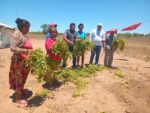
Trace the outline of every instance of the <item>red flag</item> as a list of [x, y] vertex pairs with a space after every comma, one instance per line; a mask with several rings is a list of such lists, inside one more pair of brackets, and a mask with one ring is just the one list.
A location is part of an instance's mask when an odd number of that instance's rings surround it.
[[138, 23], [127, 27], [121, 30], [124, 31], [133, 30], [140, 26], [141, 24], [142, 23]]

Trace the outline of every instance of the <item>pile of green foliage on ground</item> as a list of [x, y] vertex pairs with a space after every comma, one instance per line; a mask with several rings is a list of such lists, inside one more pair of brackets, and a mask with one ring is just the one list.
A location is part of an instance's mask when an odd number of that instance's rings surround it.
[[81, 95], [81, 90], [85, 88], [87, 83], [88, 83], [88, 82], [84, 80], [84, 78], [94, 76], [94, 75], [96, 72], [104, 70], [106, 68], [103, 66], [89, 65], [83, 68], [73, 69], [69, 69], [69, 68], [61, 70], [61, 71], [56, 73], [55, 75], [57, 79], [60, 79], [66, 81], [72, 82], [78, 86], [76, 87], [78, 88], [74, 89], [73, 93], [73, 97], [76, 97]]

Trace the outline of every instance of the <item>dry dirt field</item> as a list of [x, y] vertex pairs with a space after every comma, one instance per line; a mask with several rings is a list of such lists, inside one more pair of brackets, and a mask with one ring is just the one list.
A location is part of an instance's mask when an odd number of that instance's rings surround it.
[[[72, 83], [68, 82], [69, 83], [62, 84], [56, 87], [51, 87], [48, 91], [48, 95], [45, 97], [37, 96], [35, 95], [43, 89], [43, 83], [38, 83], [36, 79], [30, 73], [25, 87], [25, 88], [29, 90], [31, 94], [28, 99], [30, 104], [26, 107], [17, 107], [15, 103], [13, 103], [13, 91], [9, 89], [8, 78], [9, 69], [10, 63], [10, 58], [12, 54], [9, 49], [0, 49], [0, 113], [150, 113], [150, 38], [129, 38], [125, 40], [127, 41], [126, 47], [124, 51], [115, 53], [113, 66], [117, 68], [111, 69], [106, 69], [101, 72], [97, 72], [95, 77], [87, 78], [86, 79], [89, 83], [85, 89], [83, 89], [83, 95], [76, 98], [72, 97], [72, 91], [77, 86]], [[42, 48], [45, 52], [44, 41], [44, 35], [31, 35], [34, 48]], [[102, 51], [100, 58], [100, 64], [103, 65], [104, 52]], [[85, 57], [85, 63], [87, 64], [89, 62], [90, 52]], [[116, 75], [119, 69], [122, 73], [121, 77]], [[71, 65], [71, 61], [67, 63], [69, 63], [69, 67]]]

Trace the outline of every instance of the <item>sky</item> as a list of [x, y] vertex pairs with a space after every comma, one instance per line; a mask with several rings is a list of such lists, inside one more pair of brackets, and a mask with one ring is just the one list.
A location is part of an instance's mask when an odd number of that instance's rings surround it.
[[69, 28], [69, 24], [73, 21], [76, 25], [76, 30], [78, 30], [77, 27], [79, 23], [83, 23], [84, 25], [84, 31], [87, 32], [91, 32], [92, 29], [96, 28], [96, 27], [98, 23], [102, 23], [103, 25], [103, 30], [106, 31], [113, 28], [117, 28], [120, 34], [125, 32], [121, 32], [121, 29], [130, 25], [140, 22], [143, 24], [138, 28], [136, 30], [130, 31], [131, 33], [135, 32], [137, 33], [141, 33], [145, 34], [150, 33], [150, 0], [0, 0], [0, 23], [4, 23], [14, 27], [16, 27], [16, 25], [15, 21], [17, 17], [21, 18], [26, 19], [30, 22], [31, 26], [30, 31], [41, 31], [43, 30], [39, 27], [43, 24], [49, 24], [53, 22], [57, 24], [58, 26], [58, 31], [62, 33], [63, 32], [67, 29]]

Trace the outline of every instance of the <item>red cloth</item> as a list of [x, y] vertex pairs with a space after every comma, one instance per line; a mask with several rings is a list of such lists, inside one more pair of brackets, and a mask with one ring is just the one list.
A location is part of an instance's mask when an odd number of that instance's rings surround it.
[[133, 30], [140, 26], [141, 24], [142, 23], [138, 23], [127, 27], [121, 30], [124, 31]]
[[22, 48], [29, 49], [33, 49], [31, 41], [28, 39], [28, 41], [27, 39], [21, 47]]
[[24, 90], [24, 85], [26, 82], [28, 76], [29, 70], [30, 69], [26, 67], [24, 63], [23, 59], [22, 59], [15, 61], [14, 60], [16, 59], [12, 59], [12, 60], [9, 73], [9, 79], [10, 89], [11, 89], [15, 90], [17, 94], [22, 94], [23, 88]]
[[[33, 49], [31, 41], [29, 39], [27, 40], [26, 40], [22, 46], [19, 48], [28, 49]], [[24, 59], [25, 59], [29, 56], [28, 55], [27, 53], [20, 53], [19, 56], [19, 58]]]
[[49, 37], [46, 41], [45, 44], [45, 48], [46, 46], [47, 53], [50, 58], [54, 60], [59, 60], [63, 59], [59, 56], [55, 56], [55, 54], [53, 54], [50, 50], [52, 47], [54, 43], [55, 45], [56, 41]]
[[106, 30], [106, 35], [110, 34], [111, 32], [115, 32], [113, 33], [117, 34], [117, 29], [111, 29], [107, 31]]

